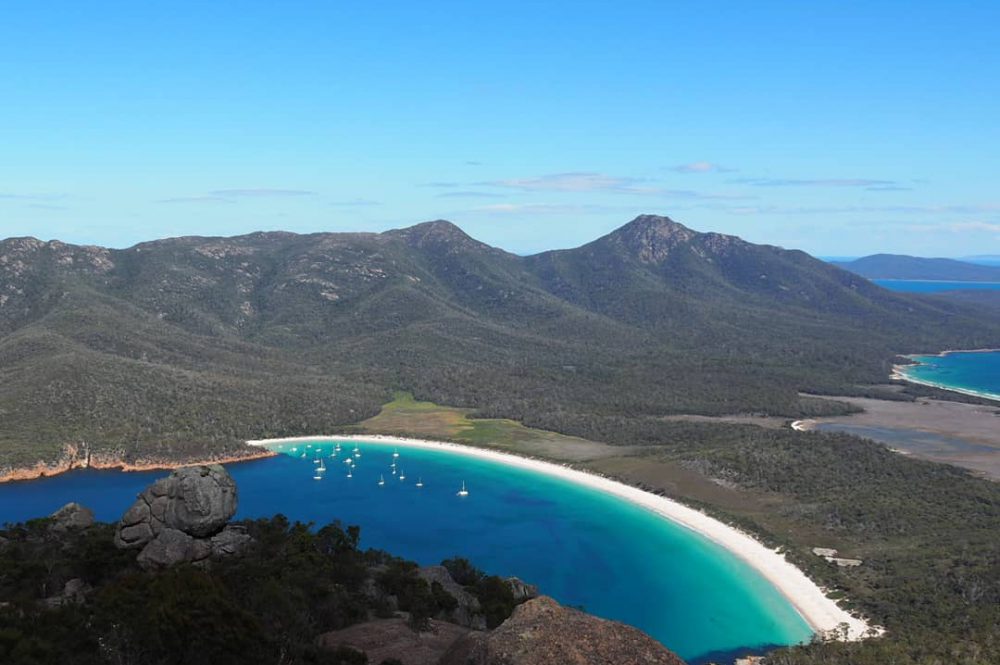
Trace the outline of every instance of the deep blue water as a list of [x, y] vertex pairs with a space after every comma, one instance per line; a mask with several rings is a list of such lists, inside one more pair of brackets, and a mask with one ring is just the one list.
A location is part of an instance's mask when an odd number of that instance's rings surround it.
[[[542, 592], [591, 612], [640, 627], [688, 660], [697, 661], [712, 653], [796, 643], [810, 638], [808, 626], [779, 592], [743, 562], [702, 537], [616, 497], [543, 474], [449, 452], [413, 449], [400, 450], [399, 467], [407, 473], [405, 482], [391, 475], [392, 447], [361, 443], [362, 454], [352, 478], [346, 478], [347, 445], [337, 458], [331, 458], [334, 444], [316, 442], [309, 449], [302, 443], [278, 457], [229, 465], [240, 491], [239, 517], [269, 516], [277, 512], [319, 525], [334, 521], [362, 526], [362, 546], [381, 548], [428, 565], [458, 554], [493, 574], [515, 575], [540, 586]], [[117, 520], [141, 489], [166, 472], [124, 473], [113, 471], [81, 470], [46, 479], [0, 485], [0, 521], [11, 522], [48, 514], [70, 500], [92, 507], [100, 520]], [[313, 480], [316, 454], [324, 456], [328, 469], [323, 480]], [[468, 484], [469, 497], [455, 496], [463, 480]], [[426, 485], [415, 487], [418, 476]], [[377, 485], [381, 474], [386, 486]]]
[[916, 364], [903, 367], [902, 371], [909, 378], [944, 388], [973, 393], [982, 396], [1000, 400], [1000, 351], [988, 352], [952, 352], [942, 355], [916, 355], [910, 357]]
[[888, 279], [873, 279], [872, 281], [882, 287], [890, 290], [903, 292], [928, 293], [957, 290], [1000, 290], [1000, 282], [951, 281], [910, 280]]

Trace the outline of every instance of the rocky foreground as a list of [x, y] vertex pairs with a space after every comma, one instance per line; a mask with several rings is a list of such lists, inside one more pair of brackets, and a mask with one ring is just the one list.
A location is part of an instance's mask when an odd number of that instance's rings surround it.
[[586, 665], [627, 664], [672, 665], [683, 662], [640, 630], [563, 607], [519, 579], [487, 576], [459, 558], [422, 568], [382, 552], [358, 549], [360, 530], [335, 524], [316, 529], [280, 517], [231, 525], [238, 503], [237, 486], [222, 466], [180, 468], [144, 490], [115, 526], [98, 523], [89, 509], [71, 503], [49, 517], [0, 530], [0, 663], [184, 663], [318, 663], [328, 665]]

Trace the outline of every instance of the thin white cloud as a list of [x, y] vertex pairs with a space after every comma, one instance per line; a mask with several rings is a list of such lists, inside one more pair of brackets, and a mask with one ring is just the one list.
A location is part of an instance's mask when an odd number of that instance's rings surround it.
[[0, 192], [0, 200], [25, 201], [52, 201], [61, 200], [67, 198], [65, 194], [45, 193], [26, 193]]
[[890, 180], [858, 178], [837, 178], [803, 179], [763, 178], [745, 178], [730, 181], [737, 184], [744, 184], [756, 187], [861, 187], [868, 188], [897, 186], [896, 181]]
[[595, 204], [536, 203], [499, 203], [476, 207], [464, 212], [469, 213], [480, 213], [502, 215], [553, 215], [582, 214], [608, 212], [615, 212], [625, 210], [635, 210], [630, 206], [611, 206]]
[[156, 202], [167, 204], [231, 204], [234, 202], [221, 196], [206, 195], [202, 196], [173, 197], [159, 200]]
[[653, 184], [649, 180], [629, 177], [615, 176], [593, 172], [569, 172], [545, 175], [531, 178], [510, 179], [475, 183], [480, 186], [514, 189], [526, 192], [578, 193], [609, 193], [654, 196], [673, 199], [736, 200], [752, 199], [754, 196], [717, 193], [708, 193], [691, 190], [672, 189]]
[[735, 172], [737, 169], [728, 168], [718, 164], [706, 161], [697, 161], [689, 163], [678, 165], [670, 168], [669, 170], [679, 173], [713, 173], [711, 172], [722, 173]]
[[461, 191], [447, 192], [436, 195], [439, 198], [504, 198], [508, 195], [494, 192], [485, 192], [469, 190], [459, 190]]
[[245, 197], [288, 197], [311, 196], [316, 195], [316, 192], [306, 190], [292, 189], [268, 188], [249, 188], [245, 189], [229, 189], [217, 190], [210, 192], [211, 196], [244, 198]]

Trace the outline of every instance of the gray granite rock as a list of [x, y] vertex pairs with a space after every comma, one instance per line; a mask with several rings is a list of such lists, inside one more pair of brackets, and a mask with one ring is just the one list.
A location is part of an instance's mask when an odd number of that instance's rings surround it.
[[251, 540], [242, 527], [226, 527], [237, 508], [237, 492], [235, 483], [225, 469], [218, 465], [189, 467], [176, 470], [169, 476], [158, 480], [141, 493], [120, 521], [115, 534], [115, 545], [123, 549], [143, 549], [136, 560], [143, 566], [153, 568], [205, 560], [212, 556], [227, 556], [241, 552]]
[[82, 529], [90, 527], [95, 521], [93, 512], [89, 509], [75, 502], [67, 504], [55, 512], [50, 516], [53, 520], [51, 528], [56, 531], [65, 531], [71, 529]]

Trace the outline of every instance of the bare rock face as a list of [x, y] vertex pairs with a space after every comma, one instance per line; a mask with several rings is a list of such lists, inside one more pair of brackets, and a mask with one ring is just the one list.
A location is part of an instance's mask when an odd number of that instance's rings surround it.
[[93, 524], [95, 520], [93, 512], [89, 509], [77, 503], [73, 502], [65, 505], [50, 516], [53, 520], [51, 527], [53, 531], [65, 531], [73, 529], [84, 529], [89, 527]]
[[115, 546], [124, 549], [142, 549], [136, 561], [146, 567], [166, 567], [178, 563], [204, 560], [211, 556], [224, 556], [239, 553], [251, 539], [241, 528], [225, 526], [237, 510], [237, 492], [235, 482], [221, 465], [182, 467], [166, 478], [158, 480], [141, 493], [136, 501], [122, 517], [115, 535]]
[[452, 612], [450, 619], [460, 625], [477, 630], [486, 630], [486, 619], [478, 599], [454, 580], [445, 566], [427, 566], [418, 569], [418, 575], [430, 585], [436, 582], [450, 595], [457, 601], [458, 605]]
[[512, 592], [515, 601], [519, 603], [536, 598], [540, 595], [538, 587], [535, 585], [529, 584], [516, 577], [509, 577], [504, 580]]
[[549, 597], [540, 596], [517, 607], [510, 618], [490, 633], [471, 633], [454, 644], [440, 661], [440, 665], [600, 665], [627, 663], [631, 665], [684, 665], [682, 660], [640, 630], [620, 623], [601, 619], [573, 609], [563, 607]]

